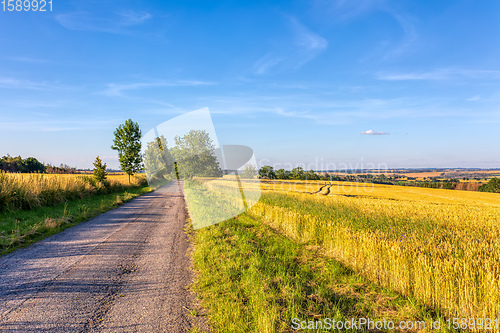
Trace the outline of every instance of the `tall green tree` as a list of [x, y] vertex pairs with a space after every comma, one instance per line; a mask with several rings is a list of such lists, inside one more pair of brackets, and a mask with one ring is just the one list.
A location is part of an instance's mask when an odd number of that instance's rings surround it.
[[129, 119], [128, 119], [115, 130], [114, 135], [114, 140], [111, 149], [118, 151], [119, 160], [121, 169], [129, 176], [129, 185], [130, 183], [130, 176], [142, 169], [141, 142], [141, 136], [142, 134], [138, 124]]
[[174, 171], [174, 161], [172, 156], [168, 148], [168, 143], [165, 137], [162, 135], [149, 142], [146, 144], [146, 148], [144, 152], [143, 158], [144, 162], [144, 166], [146, 173], [149, 182], [161, 180], [166, 179], [166, 177]]
[[99, 156], [97, 156], [95, 162], [92, 164], [94, 164], [94, 168], [93, 173], [95, 179], [99, 182], [103, 182], [106, 178], [107, 177], [106, 168], [107, 166], [105, 162], [104, 165], [103, 165], [101, 160]]
[[222, 170], [219, 165], [212, 140], [207, 132], [203, 130], [191, 130], [182, 137], [178, 136], [174, 137], [175, 145], [170, 151], [176, 163], [178, 172], [181, 177], [192, 178], [193, 176], [208, 177], [222, 177]]
[[266, 166], [262, 166], [259, 170], [259, 176], [260, 178], [275, 179], [276, 177], [273, 167], [265, 165]]

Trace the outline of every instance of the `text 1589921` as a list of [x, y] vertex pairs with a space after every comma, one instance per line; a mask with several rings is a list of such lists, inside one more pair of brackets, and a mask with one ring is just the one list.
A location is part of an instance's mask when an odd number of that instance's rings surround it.
[[1, 8], [4, 12], [7, 11], [19, 11], [17, 12], [24, 11], [42, 11], [40, 12], [48, 11], [52, 11], [52, 0], [21, 0], [1, 0]]

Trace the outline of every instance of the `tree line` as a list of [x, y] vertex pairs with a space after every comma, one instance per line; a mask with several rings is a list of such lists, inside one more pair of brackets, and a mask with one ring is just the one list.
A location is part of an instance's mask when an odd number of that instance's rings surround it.
[[371, 174], [351, 175], [340, 175], [329, 174], [328, 172], [318, 173], [312, 170], [306, 171], [301, 167], [297, 167], [290, 170], [279, 169], [275, 171], [273, 167], [265, 165], [261, 167], [258, 172], [259, 178], [264, 179], [299, 180], [316, 180], [362, 182], [381, 184], [419, 187], [440, 189], [463, 190], [472, 190], [476, 191], [500, 193], [500, 179], [496, 178], [490, 179], [488, 183], [483, 185], [466, 183], [461, 183], [459, 179], [454, 179], [440, 180], [435, 177], [422, 181], [408, 177], [408, 180], [414, 181], [401, 181], [397, 175], [388, 177], [384, 174], [375, 175]]
[[[142, 133], [137, 123], [129, 119], [115, 130], [112, 149], [118, 151], [120, 167], [129, 177], [137, 172], [145, 170], [149, 182], [169, 178], [191, 178], [195, 176], [208, 177], [220, 177], [223, 173], [219, 165], [212, 140], [207, 132], [202, 130], [192, 130], [182, 136], [175, 136], [173, 147], [169, 148], [166, 138], [162, 135], [147, 143], [143, 155], [141, 141]], [[97, 156], [94, 172], [100, 178], [105, 177], [105, 167]]]
[[17, 173], [45, 173], [68, 174], [72, 174], [77, 173], [76, 168], [65, 164], [61, 164], [60, 166], [54, 166], [50, 164], [44, 164], [39, 161], [34, 157], [22, 158], [21, 156], [13, 157], [8, 154], [0, 158], [0, 170], [4, 172]]
[[301, 167], [296, 167], [291, 170], [279, 169], [275, 171], [272, 166], [262, 166], [258, 172], [259, 178], [264, 179], [301, 180], [326, 180], [335, 181], [346, 180], [341, 177], [336, 175], [326, 173], [318, 174], [312, 170], [306, 171]]

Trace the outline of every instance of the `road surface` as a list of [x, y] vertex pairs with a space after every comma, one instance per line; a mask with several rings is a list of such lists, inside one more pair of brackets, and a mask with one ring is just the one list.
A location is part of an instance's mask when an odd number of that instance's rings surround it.
[[23, 249], [18, 250], [0, 258], [0, 332], [188, 332], [194, 320], [186, 308], [191, 308], [194, 297], [186, 288], [191, 282], [190, 261], [186, 254], [189, 244], [183, 229], [185, 222], [184, 200], [180, 190], [181, 185], [174, 181], [168, 185], [131, 201], [117, 208]]

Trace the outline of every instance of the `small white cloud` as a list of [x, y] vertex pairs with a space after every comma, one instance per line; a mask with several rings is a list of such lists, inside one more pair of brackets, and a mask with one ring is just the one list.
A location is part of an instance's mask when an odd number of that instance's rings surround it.
[[371, 130], [366, 130], [368, 131], [364, 131], [359, 134], [364, 135], [389, 135], [389, 133], [385, 132], [378, 132]]

